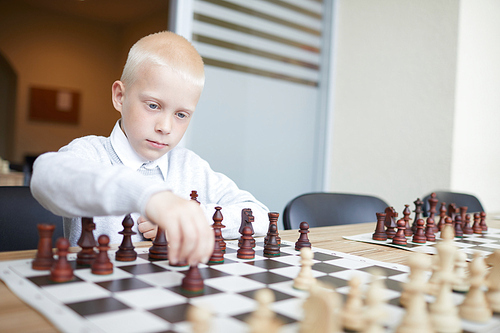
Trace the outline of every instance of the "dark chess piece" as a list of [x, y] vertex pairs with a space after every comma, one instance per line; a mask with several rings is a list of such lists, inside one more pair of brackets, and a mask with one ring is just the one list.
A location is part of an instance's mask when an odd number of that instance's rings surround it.
[[224, 253], [226, 249], [226, 244], [222, 236], [222, 228], [225, 228], [225, 225], [222, 224], [223, 216], [221, 212], [221, 207], [218, 206], [214, 208], [216, 210], [212, 218], [214, 222], [212, 225], [213, 228], [215, 233], [215, 241], [218, 241], [219, 243], [220, 250]]
[[398, 245], [407, 245], [407, 240], [404, 233], [405, 227], [405, 222], [403, 219], [399, 219], [397, 222], [397, 226], [398, 230], [392, 240], [392, 243]]
[[435, 219], [436, 209], [437, 205], [439, 200], [438, 200], [435, 192], [432, 192], [430, 198], [428, 199], [429, 207], [429, 218], [430, 216], [433, 220]]
[[43, 224], [37, 224], [37, 226], [39, 237], [38, 246], [36, 256], [32, 263], [32, 268], [35, 270], [50, 270], [54, 263], [53, 251], [52, 246], [52, 236], [55, 229], [55, 225]]
[[462, 223], [461, 216], [460, 214], [456, 214], [455, 217], [455, 237], [457, 237], [462, 238], [463, 236]]
[[123, 261], [127, 262], [136, 260], [137, 256], [137, 252], [134, 250], [134, 246], [131, 239], [132, 235], [137, 234], [132, 229], [134, 222], [130, 214], [125, 216], [122, 222], [123, 230], [118, 233], [123, 235], [123, 239], [121, 244], [115, 254], [115, 259], [118, 261]]
[[[279, 217], [279, 213], [277, 212], [269, 212], [268, 215], [270, 224], [272, 224], [276, 225], [276, 233], [277, 231], [276, 240], [278, 245], [282, 244], [281, 243], [281, 239], [278, 232], [278, 227], [277, 222]], [[266, 236], [264, 240], [264, 244], [266, 244], [268, 240], [268, 236]]]
[[470, 224], [470, 214], [465, 214], [465, 220], [463, 223], [463, 229], [462, 227], [463, 234], [465, 234], [469, 235], [473, 234], [473, 230]]
[[280, 245], [279, 245], [277, 240], [278, 234], [277, 227], [275, 224], [271, 223], [269, 224], [269, 228], [266, 238], [267, 236], [267, 241], [265, 244], [263, 254], [264, 252], [264, 255], [272, 256], [276, 256], [280, 255]]
[[187, 293], [192, 294], [199, 294], [203, 293], [204, 289], [204, 284], [203, 279], [200, 273], [197, 265], [193, 265], [195, 266], [190, 266], [189, 270], [187, 271], [186, 275], [182, 280], [181, 286], [181, 290]]
[[455, 221], [455, 216], [457, 213], [457, 208], [455, 203], [451, 203], [448, 207], [448, 216], [453, 220], [451, 221]]
[[480, 213], [474, 213], [474, 223], [472, 229], [473, 229], [473, 233], [478, 234], [482, 234], [482, 228], [480, 224]]
[[[418, 220], [417, 221], [417, 226], [416, 231], [413, 235], [412, 242], [421, 244], [426, 243], [427, 239], [425, 234], [424, 231], [425, 226], [423, 225], [425, 224], [424, 219], [420, 219]], [[430, 232], [432, 233], [432, 229], [429, 230], [431, 230]]]
[[81, 251], [77, 255], [76, 264], [82, 266], [90, 266], [96, 258], [96, 253], [93, 248], [98, 245], [94, 237], [93, 231], [96, 227], [94, 221], [93, 223], [93, 218], [82, 217], [81, 222], [81, 235], [77, 243], [81, 247]]
[[309, 228], [309, 224], [305, 221], [300, 223], [299, 227], [299, 231], [300, 235], [299, 238], [295, 244], [295, 250], [300, 251], [300, 249], [304, 247], [308, 247], [311, 248], [311, 244], [308, 238]]
[[445, 220], [447, 211], [446, 204], [445, 202], [441, 202], [440, 213], [440, 219], [437, 225], [439, 231], [443, 230], [442, 229], [442, 227], [445, 223]]
[[190, 195], [191, 200], [195, 201], [199, 204], [201, 203], [197, 200], [198, 196], [197, 191], [193, 190]]
[[376, 213], [377, 219], [376, 229], [372, 236], [373, 241], [374, 240], [381, 241], [386, 241], [387, 239], [387, 235], [385, 231], [385, 227], [384, 225], [386, 213]]
[[252, 240], [254, 240], [252, 236], [252, 231], [249, 226], [248, 228], [247, 226], [243, 228], [243, 233], [241, 239], [241, 245], [237, 251], [237, 258], [242, 259], [254, 259], [255, 257], [255, 251], [253, 248], [252, 244]]
[[403, 219], [405, 222], [405, 236], [411, 236], [414, 235], [409, 222], [410, 220], [411, 210], [409, 209], [409, 205], [405, 204], [405, 207], [403, 211]]
[[385, 210], [385, 220], [386, 234], [388, 239], [392, 239], [395, 235], [397, 226], [395, 220], [396, 222], [396, 217], [398, 216], [393, 207], [387, 207]]
[[74, 277], [73, 270], [67, 259], [67, 257], [69, 246], [69, 241], [65, 238], [61, 237], [56, 241], [57, 255], [58, 259], [54, 263], [51, 269], [50, 275], [50, 279], [54, 282], [66, 282], [72, 280]]
[[435, 242], [436, 238], [434, 231], [435, 229], [435, 223], [433, 218], [428, 217], [425, 229], [425, 236], [426, 240], [431, 242]]
[[[243, 208], [241, 214], [241, 224], [239, 229], [239, 233], [243, 236], [243, 230], [245, 226], [248, 226], [251, 230], [251, 235], [255, 234], [254, 233], [253, 224], [254, 220], [254, 216], [252, 214], [252, 210], [249, 208]], [[255, 247], [255, 240], [256, 239], [252, 238], [252, 248]], [[240, 248], [242, 243], [242, 238], [240, 238], [238, 244]]]
[[486, 233], [488, 231], [488, 227], [486, 223], [486, 213], [484, 212], [480, 212], [480, 224], [482, 228], [483, 233]]
[[462, 228], [463, 230], [465, 226], [466, 216], [468, 208], [467, 206], [462, 206], [460, 207], [459, 208], [459, 212], [461, 216], [462, 224]]
[[168, 242], [167, 242], [165, 233], [164, 229], [158, 226], [156, 236], [152, 243], [153, 245], [149, 248], [149, 252], [148, 257], [151, 260], [167, 260], [168, 258]]
[[424, 202], [419, 198], [417, 198], [414, 202], [415, 208], [414, 212], [415, 214], [412, 225], [412, 229], [413, 233], [415, 233], [417, 224], [416, 223], [421, 217], [422, 211], [423, 213], [422, 208], [424, 204]]
[[113, 265], [108, 256], [109, 244], [109, 237], [106, 235], [100, 235], [98, 239], [98, 245], [97, 247], [99, 251], [94, 261], [91, 266], [91, 270], [92, 274], [101, 275], [108, 275], [113, 273]]
[[[215, 235], [214, 248], [213, 252], [209, 260], [209, 263], [216, 264], [220, 264], [224, 262], [224, 254], [221, 249], [220, 247], [220, 243], [219, 239], [218, 241], [216, 236]], [[220, 233], [220, 229], [214, 227], [213, 229], [214, 231], [214, 235], [218, 234], [217, 233], [217, 229]]]

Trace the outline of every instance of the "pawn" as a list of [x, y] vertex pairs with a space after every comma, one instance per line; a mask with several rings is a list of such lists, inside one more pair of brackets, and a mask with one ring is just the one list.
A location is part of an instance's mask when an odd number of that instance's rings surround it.
[[131, 239], [132, 235], [137, 234], [132, 229], [134, 222], [129, 213], [127, 214], [122, 222], [123, 230], [118, 233], [123, 235], [123, 239], [121, 244], [116, 252], [115, 257], [116, 261], [123, 261], [127, 262], [136, 260], [137, 254], [135, 250]]
[[405, 223], [404, 219], [401, 219], [397, 221], [397, 224], [398, 230], [392, 240], [392, 244], [407, 246], [407, 240], [404, 233], [406, 221]]
[[311, 248], [311, 244], [308, 238], [309, 228], [309, 224], [306, 222], [301, 222], [299, 228], [300, 228], [299, 232], [300, 234], [299, 238], [295, 244], [295, 250], [299, 251], [304, 247], [306, 247]]
[[310, 248], [305, 247], [300, 250], [301, 262], [301, 268], [298, 276], [294, 279], [293, 288], [301, 290], [306, 290], [306, 291], [310, 289], [312, 285], [316, 283], [316, 279], [314, 277], [312, 272], [313, 260], [314, 254]]
[[453, 291], [462, 293], [466, 293], [469, 289], [470, 285], [469, 280], [467, 269], [468, 266], [467, 261], [467, 254], [462, 251], [457, 251], [455, 257], [454, 271], [455, 277], [452, 286]]
[[106, 235], [101, 235], [98, 239], [98, 247], [99, 252], [91, 266], [91, 273], [98, 275], [108, 275], [113, 273], [113, 265], [108, 256], [109, 244], [109, 237]]
[[427, 220], [425, 231], [425, 236], [427, 241], [433, 242], [437, 239], [436, 238], [434, 233], [435, 227], [434, 219], [433, 219], [429, 217]]
[[237, 258], [242, 259], [254, 259], [255, 257], [255, 251], [252, 246], [252, 241], [253, 239], [252, 234], [252, 230], [250, 227], [246, 226], [242, 229], [243, 233], [241, 239], [242, 240], [240, 248], [237, 251]]
[[386, 213], [376, 213], [377, 219], [376, 229], [372, 236], [373, 241], [374, 240], [381, 241], [386, 241], [387, 239], [387, 235], [385, 231], [385, 225], [384, 225]]
[[69, 242], [66, 238], [60, 237], [56, 242], [57, 253], [58, 259], [54, 263], [51, 269], [50, 275], [50, 279], [55, 282], [66, 282], [72, 280], [74, 276], [72, 268], [67, 259], [67, 257], [69, 246]]
[[[412, 241], [412, 242], [421, 244], [426, 243], [427, 239], [425, 234], [424, 231], [424, 220], [422, 219], [418, 219], [416, 223], [416, 230], [413, 236]], [[432, 229], [430, 229], [430, 232], [432, 232]]]
[[190, 322], [193, 333], [205, 333], [210, 332], [212, 318], [212, 314], [208, 308], [195, 306], [192, 304], [190, 304], [187, 310], [186, 315], [186, 319]]
[[445, 224], [445, 220], [447, 211], [446, 204], [445, 202], [441, 202], [440, 213], [440, 219], [437, 225], [437, 226], [440, 232], [441, 231], [444, 224]]
[[256, 310], [251, 314], [247, 320], [246, 320], [250, 330], [250, 333], [277, 333], [282, 325], [281, 321], [276, 317], [276, 315], [271, 308], [272, 303], [276, 300], [273, 292], [269, 289], [261, 289], [255, 292], [255, 299], [258, 304]]
[[455, 237], [462, 238], [463, 238], [463, 234], [462, 225], [461, 215], [460, 214], [456, 214], [455, 217]]
[[363, 316], [364, 310], [364, 306], [362, 297], [361, 284], [361, 280], [358, 275], [354, 275], [348, 282], [350, 288], [347, 297], [342, 314], [342, 324], [346, 331], [356, 331], [354, 332], [362, 331], [364, 327], [364, 321], [359, 319]]
[[204, 289], [204, 284], [203, 279], [200, 273], [197, 265], [190, 266], [190, 267], [186, 275], [182, 280], [181, 286], [181, 290], [191, 294], [198, 294], [203, 293]]
[[158, 226], [157, 231], [156, 237], [153, 241], [152, 245], [149, 249], [148, 259], [152, 260], [167, 260], [168, 258], [168, 243], [166, 239], [165, 230], [162, 228]]
[[[276, 229], [277, 234], [276, 237], [277, 244], [280, 245], [281, 243], [281, 239], [278, 232], [278, 227], [277, 222], [279, 217], [279, 213], [275, 212], [269, 212], [268, 215], [269, 220], [270, 224], [275, 224], [277, 228]], [[266, 244], [268, 240], [268, 239], [267, 235], [264, 240], [264, 244]]]
[[266, 243], [265, 244], [263, 253], [266, 255], [271, 256], [276, 256], [280, 255], [280, 246], [277, 241], [277, 236], [278, 234], [276, 225], [271, 223], [269, 226], [269, 230], [267, 234], [268, 239]]
[[472, 229], [474, 234], [482, 234], [482, 227], [480, 224], [480, 213], [474, 213], [474, 223]]
[[465, 214], [465, 221], [463, 223], [463, 234], [465, 234], [469, 235], [473, 234], [473, 230], [471, 226], [470, 225], [470, 214]]
[[39, 240], [38, 245], [36, 256], [32, 263], [32, 268], [35, 270], [50, 270], [54, 263], [54, 260], [52, 246], [52, 236], [55, 229], [55, 225], [43, 224], [38, 224], [37, 227], [39, 236]]
[[487, 232], [488, 231], [488, 227], [486, 223], [486, 213], [484, 212], [480, 212], [480, 224], [482, 228], [483, 233]]

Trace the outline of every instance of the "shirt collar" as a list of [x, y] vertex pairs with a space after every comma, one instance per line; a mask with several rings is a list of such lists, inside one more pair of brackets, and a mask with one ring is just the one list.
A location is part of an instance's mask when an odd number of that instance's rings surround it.
[[157, 160], [151, 161], [146, 160], [137, 154], [130, 144], [125, 134], [122, 130], [120, 124], [120, 120], [118, 120], [115, 125], [110, 136], [111, 145], [122, 162], [126, 166], [134, 170], [138, 170], [143, 164], [146, 169], [153, 169], [158, 166], [162, 174], [164, 181], [167, 175], [168, 165], [168, 153], [164, 155]]

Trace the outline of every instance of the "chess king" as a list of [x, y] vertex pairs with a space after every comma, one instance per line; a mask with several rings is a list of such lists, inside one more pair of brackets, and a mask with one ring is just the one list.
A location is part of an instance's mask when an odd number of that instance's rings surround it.
[[[169, 256], [172, 263], [186, 259], [189, 263], [206, 262], [213, 251], [214, 233], [209, 226], [215, 205], [223, 208], [226, 225], [223, 234], [224, 238], [238, 238], [239, 214], [243, 208], [250, 208], [255, 215], [254, 233], [263, 236], [267, 230], [267, 208], [248, 192], [242, 190], [229, 178], [212, 170], [207, 162], [190, 150], [178, 146], [193, 116], [204, 85], [205, 76], [202, 58], [191, 44], [184, 38], [171, 32], [164, 31], [146, 36], [133, 45], [129, 53], [121, 78], [112, 84], [112, 104], [121, 117], [116, 123], [109, 137], [91, 135], [76, 139], [56, 152], [45, 153], [35, 161], [31, 185], [32, 194], [42, 205], [56, 214], [64, 217], [64, 232], [73, 247], [79, 239], [81, 217], [94, 217], [96, 235], [107, 234], [111, 243], [120, 243], [121, 222], [126, 214], [134, 213], [133, 242], [156, 236], [156, 226], [161, 226], [165, 231], [170, 245]], [[188, 198], [191, 190], [197, 190], [199, 204]]]

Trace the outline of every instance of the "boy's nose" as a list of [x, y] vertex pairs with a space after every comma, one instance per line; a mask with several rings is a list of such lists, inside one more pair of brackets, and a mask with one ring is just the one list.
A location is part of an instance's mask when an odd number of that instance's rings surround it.
[[166, 116], [167, 117], [161, 117], [157, 120], [155, 128], [155, 131], [165, 134], [169, 134], [171, 130], [172, 122], [170, 117]]

